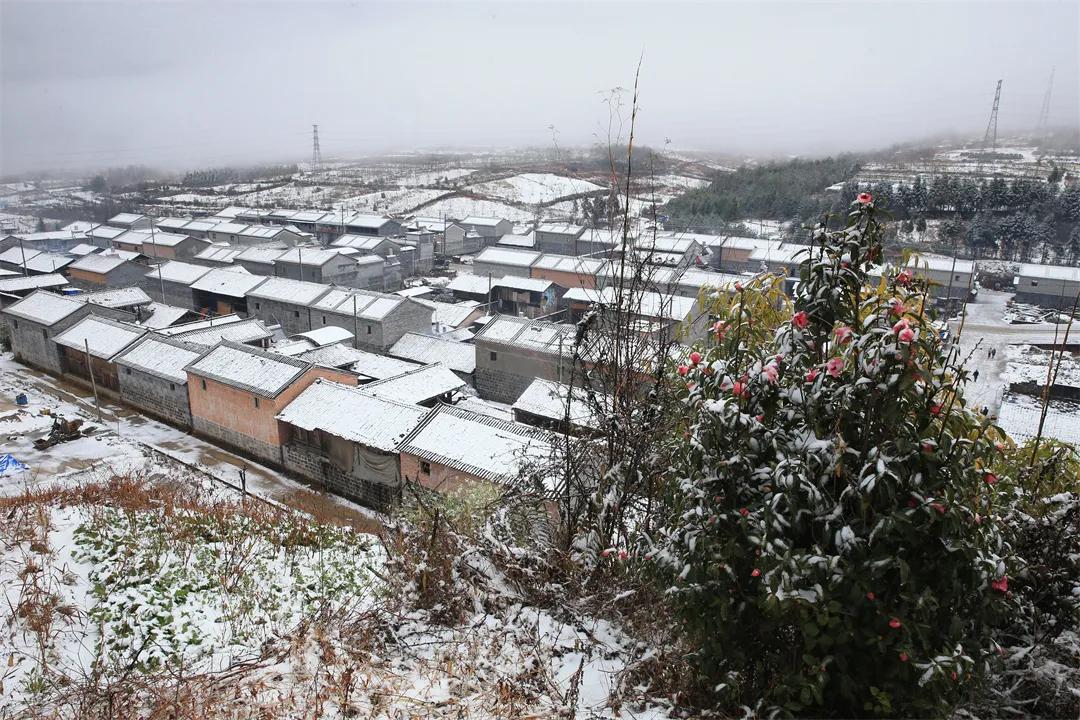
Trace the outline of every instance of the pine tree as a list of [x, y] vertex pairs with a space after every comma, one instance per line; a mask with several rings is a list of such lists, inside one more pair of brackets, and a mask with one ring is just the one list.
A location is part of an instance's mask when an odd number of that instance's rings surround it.
[[963, 386], [968, 377], [934, 331], [925, 290], [906, 269], [869, 288], [867, 271], [881, 262], [881, 228], [870, 195], [863, 193], [842, 230], [829, 232], [820, 226], [801, 268], [793, 315], [774, 330], [761, 325], [760, 296], [743, 286], [719, 315], [716, 346], [692, 354], [678, 373], [687, 384], [685, 437], [675, 438], [669, 517], [663, 528], [647, 539], [647, 556], [668, 581], [705, 673], [726, 708], [820, 716], [944, 716], [986, 670], [994, 651], [990, 633], [995, 621], [1010, 609], [1005, 546], [996, 514], [1007, 500], [1006, 483], [988, 470], [1001, 451], [986, 420], [963, 405]]

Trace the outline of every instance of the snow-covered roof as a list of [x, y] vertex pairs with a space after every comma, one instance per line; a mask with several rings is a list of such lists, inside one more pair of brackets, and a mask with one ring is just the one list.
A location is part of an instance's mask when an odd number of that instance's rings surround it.
[[148, 278], [155, 280], [159, 278], [166, 281], [185, 285], [189, 285], [208, 273], [212, 269], [205, 266], [176, 261], [170, 261], [156, 267], [145, 275]]
[[211, 244], [195, 255], [195, 259], [224, 263], [231, 263], [244, 249], [226, 245]]
[[272, 398], [277, 396], [308, 370], [312, 367], [311, 363], [244, 345], [230, 342], [223, 342], [208, 351], [185, 368], [189, 373], [248, 391], [264, 397]]
[[494, 278], [490, 279], [488, 277], [470, 274], [460, 274], [449, 282], [446, 287], [451, 291], [469, 294], [486, 295], [490, 288], [494, 286]]
[[320, 379], [304, 390], [276, 416], [278, 420], [310, 431], [315, 430], [388, 453], [393, 453], [398, 445], [431, 411], [414, 405], [396, 402], [366, 393], [355, 387]]
[[[360, 227], [372, 229], [377, 229], [382, 227], [392, 221], [388, 218], [375, 215], [358, 213], [346, 217], [344, 224], [351, 227]], [[330, 224], [336, 223], [331, 219]]]
[[438, 288], [425, 285], [410, 287], [395, 291], [393, 293], [403, 297], [418, 298], [431, 294], [437, 290]]
[[568, 354], [572, 351], [576, 330], [573, 326], [510, 316], [497, 316], [485, 325], [475, 338], [476, 342], [487, 342], [539, 352], [559, 354]]
[[417, 302], [434, 310], [433, 322], [439, 327], [459, 328], [477, 314], [480, 304], [475, 301], [464, 301], [457, 303], [447, 303], [428, 300], [416, 297]]
[[352, 340], [353, 334], [347, 330], [336, 326], [325, 326], [303, 332], [290, 336], [290, 338], [302, 338], [312, 342], [314, 347], [321, 347]]
[[542, 254], [534, 251], [503, 248], [495, 246], [490, 246], [485, 248], [474, 257], [474, 263], [488, 263], [526, 268], [531, 266]]
[[268, 278], [251, 274], [238, 267], [214, 268], [191, 284], [192, 289], [238, 298], [242, 298]]
[[27, 260], [24, 266], [27, 270], [42, 273], [53, 273], [73, 263], [75, 259], [67, 256], [48, 252], [44, 252], [36, 254]]
[[1071, 282], [1080, 282], [1080, 268], [1074, 267], [1027, 263], [1020, 265], [1019, 276], [1022, 277], [1040, 279], [1050, 279]]
[[353, 248], [359, 250], [373, 251], [379, 248], [382, 244], [393, 241], [386, 237], [382, 236], [361, 235], [353, 234], [344, 234], [330, 244], [335, 247], [342, 247]]
[[974, 261], [936, 255], [914, 255], [908, 261], [907, 266], [913, 269], [916, 274], [921, 269], [938, 272], [971, 274], [974, 269]]
[[415, 302], [400, 296], [350, 288], [332, 287], [330, 291], [326, 293], [313, 304], [313, 308], [347, 314], [352, 316], [354, 306], [356, 310], [356, 317], [381, 321], [388, 315], [406, 302]]
[[148, 333], [145, 337], [118, 355], [114, 361], [119, 365], [139, 370], [177, 384], [187, 384], [187, 376], [184, 368], [199, 357], [206, 349], [152, 333]]
[[155, 330], [172, 326], [191, 311], [185, 308], [154, 302], [152, 302], [144, 309], [147, 314], [138, 324], [149, 329]]
[[286, 248], [278, 246], [269, 247], [265, 246], [254, 246], [243, 249], [239, 254], [234, 257], [234, 262], [242, 261], [272, 265], [273, 262], [289, 251]]
[[192, 220], [188, 217], [164, 217], [158, 219], [155, 224], [155, 227], [159, 228], [163, 228], [167, 230], [177, 230], [181, 229]]
[[[625, 293], [623, 299], [623, 306], [644, 317], [684, 321], [693, 313], [697, 304], [696, 299], [670, 294], [663, 294], [647, 291], [639, 291], [633, 294]], [[616, 288], [609, 286], [601, 290], [582, 288], [574, 288], [563, 294], [563, 300], [593, 303], [615, 304], [617, 297]]]
[[106, 222], [116, 225], [127, 225], [142, 220], [147, 219], [145, 215], [134, 213], [119, 213], [111, 218]]
[[276, 259], [276, 263], [320, 267], [333, 260], [348, 256], [337, 249], [307, 248], [296, 247], [282, 254]]
[[249, 343], [266, 340], [273, 337], [273, 333], [258, 319], [248, 318], [225, 323], [218, 323], [211, 326], [193, 329], [185, 329], [172, 335], [189, 343], [205, 347], [210, 347], [222, 341], [228, 341], [238, 343]]
[[238, 206], [230, 206], [216, 212], [214, 217], [219, 218], [234, 218], [239, 214], [247, 212], [249, 208]]
[[605, 272], [609, 266], [609, 262], [604, 259], [553, 254], [548, 253], [540, 256], [532, 266], [536, 269], [547, 270], [595, 276]]
[[85, 243], [81, 243], [69, 249], [67, 252], [70, 255], [78, 257], [99, 252], [102, 249], [97, 246]]
[[[597, 428], [596, 409], [583, 388], [575, 386], [572, 393], [570, 386], [555, 382], [536, 378], [512, 405], [512, 410], [523, 412], [553, 421], [562, 422], [567, 418], [567, 398], [572, 397], [569, 408], [569, 419], [571, 423], [580, 427]], [[598, 400], [601, 409], [610, 408], [609, 401], [600, 396]]]
[[217, 326], [240, 322], [245, 320], [238, 315], [234, 314], [229, 314], [190, 322], [158, 330], [159, 334], [172, 336], [196, 330]]
[[214, 225], [210, 230], [216, 233], [227, 234], [240, 234], [248, 228], [248, 225], [243, 223], [229, 222], [221, 222]]
[[97, 223], [81, 220], [76, 220], [62, 227], [60, 231], [63, 232], [79, 234], [83, 234], [95, 227]]
[[781, 247], [771, 246], [757, 247], [751, 251], [748, 257], [749, 261], [771, 263], [798, 264], [809, 257], [810, 246], [802, 245], [785, 245]]
[[377, 380], [400, 375], [419, 367], [413, 363], [357, 349], [340, 343], [305, 351], [296, 357], [320, 365], [337, 368], [344, 368], [372, 380]]
[[563, 223], [546, 223], [540, 225], [536, 228], [536, 232], [541, 232], [551, 234], [567, 235], [576, 237], [581, 235], [586, 229], [582, 226]]
[[302, 305], [309, 305], [330, 290], [330, 286], [323, 284], [277, 277], [271, 277], [247, 294], [251, 298], [273, 300], [288, 303]]
[[14, 246], [0, 253], [0, 262], [19, 266], [23, 265], [24, 259], [28, 260], [34, 256], [43, 252], [33, 248], [28, 248], [24, 246]]
[[68, 284], [68, 280], [62, 274], [48, 274], [27, 276], [19, 275], [0, 278], [0, 293], [17, 293], [32, 289], [62, 287]]
[[139, 287], [126, 287], [88, 293], [82, 296], [85, 301], [100, 306], [110, 308], [123, 308], [150, 304], [153, 300]]
[[522, 248], [531, 248], [535, 247], [535, 235], [531, 233], [526, 235], [510, 234], [505, 234], [499, 237], [497, 244], [503, 246]]
[[127, 232], [124, 228], [115, 227], [106, 225], [100, 225], [85, 233], [89, 237], [97, 239], [111, 240]]
[[708, 236], [689, 233], [676, 233], [675, 237], [693, 237], [713, 251], [722, 251], [726, 249], [753, 250], [761, 248], [777, 248], [784, 244], [780, 241], [762, 238], [754, 238], [735, 236]]
[[197, 220], [192, 220], [184, 225], [183, 230], [190, 232], [206, 232], [212, 229], [217, 224], [215, 221], [207, 219], [195, 219]]
[[98, 274], [104, 274], [112, 271], [129, 261], [122, 256], [116, 250], [106, 250], [99, 254], [84, 256], [70, 265], [69, 269]]
[[517, 479], [522, 471], [541, 466], [551, 459], [551, 436], [540, 429], [447, 405], [440, 405], [400, 444], [400, 451], [481, 479], [497, 482], [509, 482]]
[[[143, 231], [139, 233], [143, 236], [142, 243], [158, 247], [174, 247], [187, 240], [191, 239], [189, 235], [166, 232], [149, 232]], [[127, 242], [122, 238], [117, 238], [116, 242]], [[206, 241], [196, 241], [200, 243]]]
[[681, 236], [676, 237], [672, 236], [658, 236], [654, 237], [650, 235], [636, 239], [635, 248], [639, 250], [652, 251], [663, 253], [671, 253], [684, 254], [690, 251], [694, 247], [701, 244], [694, 239]]
[[83, 352], [88, 347], [92, 356], [108, 360], [148, 332], [143, 328], [104, 317], [91, 314], [80, 320], [54, 338], [55, 343]]
[[42, 290], [37, 290], [26, 297], [3, 309], [4, 313], [21, 318], [46, 326], [51, 326], [63, 320], [84, 307], [85, 303], [80, 299], [56, 294]]
[[423, 364], [442, 363], [455, 372], [474, 373], [476, 365], [475, 345], [410, 332], [405, 334], [389, 349], [389, 354]]
[[363, 386], [363, 391], [379, 397], [404, 403], [417, 404], [432, 400], [461, 387], [466, 384], [446, 366], [437, 363], [414, 368], [400, 375], [383, 379]]
[[494, 227], [505, 220], [501, 218], [476, 216], [468, 216], [460, 221], [460, 225], [468, 225], [488, 227]]
[[553, 281], [539, 278], [528, 278], [510, 275], [492, 281], [492, 287], [501, 287], [532, 292], [543, 292], [554, 285]]

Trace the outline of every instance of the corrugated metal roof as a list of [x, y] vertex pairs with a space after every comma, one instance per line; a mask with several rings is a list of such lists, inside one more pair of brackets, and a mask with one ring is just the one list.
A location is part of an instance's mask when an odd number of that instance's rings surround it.
[[214, 268], [191, 284], [192, 289], [241, 299], [267, 279], [265, 276], [253, 275], [238, 267], [230, 268]]
[[41, 290], [37, 290], [21, 300], [3, 309], [4, 313], [31, 321], [46, 326], [51, 326], [64, 319], [86, 306], [83, 300], [59, 295]]
[[144, 276], [156, 280], [160, 277], [163, 281], [189, 285], [208, 273], [212, 269], [205, 266], [176, 261], [169, 261], [153, 269]]
[[405, 440], [399, 447], [400, 452], [409, 454], [479, 478], [496, 482], [510, 482], [532, 469], [540, 470], [551, 458], [551, 436], [540, 429], [441, 404]]
[[261, 321], [252, 318], [226, 323], [219, 323], [213, 326], [188, 330], [172, 335], [186, 342], [206, 347], [210, 347], [222, 341], [229, 341], [237, 343], [250, 343], [269, 339], [274, 335]]
[[410, 332], [404, 334], [389, 350], [390, 355], [424, 364], [430, 364], [440, 362], [455, 372], [474, 373], [476, 365], [475, 345]]
[[304, 390], [276, 416], [278, 420], [308, 430], [318, 430], [387, 453], [395, 452], [397, 445], [431, 412], [424, 408], [392, 401], [362, 392], [358, 388], [320, 379]]
[[125, 287], [88, 293], [82, 296], [85, 301], [97, 305], [110, 308], [120, 308], [150, 304], [153, 300], [139, 287]]
[[68, 279], [63, 274], [49, 274], [26, 276], [21, 275], [0, 278], [0, 293], [15, 293], [31, 289], [40, 288], [62, 287], [68, 284]]
[[187, 376], [184, 368], [199, 357], [206, 349], [150, 333], [115, 358], [116, 364], [136, 369], [177, 384], [187, 384]]
[[[568, 385], [537, 378], [526, 389], [512, 405], [512, 410], [526, 412], [552, 421], [563, 422], [567, 417], [567, 398], [572, 397], [569, 409], [569, 421], [575, 425], [594, 429], [598, 426], [596, 409], [584, 389], [580, 387], [575, 387], [572, 394]], [[599, 395], [597, 401], [600, 405], [600, 410], [605, 410], [610, 406], [606, 396]]]
[[121, 256], [114, 250], [106, 250], [101, 253], [94, 255], [87, 255], [71, 264], [70, 269], [99, 274], [108, 273], [129, 261]]
[[79, 321], [55, 337], [55, 343], [83, 352], [88, 344], [90, 355], [107, 360], [111, 358], [148, 332], [143, 328], [107, 318], [91, 314]]
[[248, 293], [248, 297], [253, 298], [265, 299], [288, 303], [303, 305], [309, 305], [325, 294], [330, 291], [330, 286], [323, 284], [277, 277], [272, 277]]
[[474, 257], [474, 263], [487, 263], [520, 267], [530, 267], [542, 254], [538, 252], [525, 250], [519, 250], [489, 246]]
[[272, 398], [277, 396], [308, 370], [312, 367], [311, 363], [231, 342], [224, 342], [208, 351], [198, 359], [186, 366], [186, 370], [192, 374], [245, 390], [264, 397]]
[[463, 386], [465, 383], [446, 366], [437, 363], [418, 367], [400, 375], [380, 380], [363, 386], [363, 391], [385, 399], [411, 404], [417, 404], [432, 400]]

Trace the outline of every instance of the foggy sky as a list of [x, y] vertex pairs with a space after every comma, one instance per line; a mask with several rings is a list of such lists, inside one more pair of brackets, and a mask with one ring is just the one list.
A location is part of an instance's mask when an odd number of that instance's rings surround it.
[[549, 145], [554, 124], [560, 145], [588, 144], [606, 133], [608, 114], [602, 91], [631, 85], [638, 58], [643, 55], [639, 138], [647, 145], [729, 152], [820, 155], [841, 150], [868, 149], [946, 131], [982, 135], [998, 77], [1004, 80], [999, 124], [1003, 132], [1035, 125], [1051, 67], [1056, 66], [1051, 121], [1077, 123], [1079, 13], [1075, 2], [876, 2], [554, 3], [275, 2], [271, 3], [35, 2], [0, 0], [0, 173], [141, 163], [163, 168], [310, 158], [311, 123], [319, 123], [324, 158], [431, 147]]

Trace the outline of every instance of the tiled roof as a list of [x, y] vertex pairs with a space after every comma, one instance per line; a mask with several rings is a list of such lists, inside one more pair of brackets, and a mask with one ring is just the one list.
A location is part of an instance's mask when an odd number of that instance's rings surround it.
[[219, 382], [269, 398], [276, 397], [312, 366], [310, 363], [236, 343], [224, 342], [209, 350], [199, 358], [186, 366], [186, 370], [192, 374]]
[[114, 361], [118, 365], [130, 367], [178, 384], [186, 384], [187, 378], [184, 368], [205, 352], [205, 348], [188, 344], [184, 342], [150, 333], [141, 340], [117, 356]]
[[90, 354], [101, 359], [108, 360], [146, 333], [145, 329], [134, 325], [91, 314], [76, 323], [55, 337], [55, 343], [80, 351], [85, 350], [88, 344]]
[[412, 361], [424, 364], [441, 362], [453, 371], [473, 374], [476, 366], [475, 345], [410, 332], [405, 334], [389, 349], [389, 354]]

